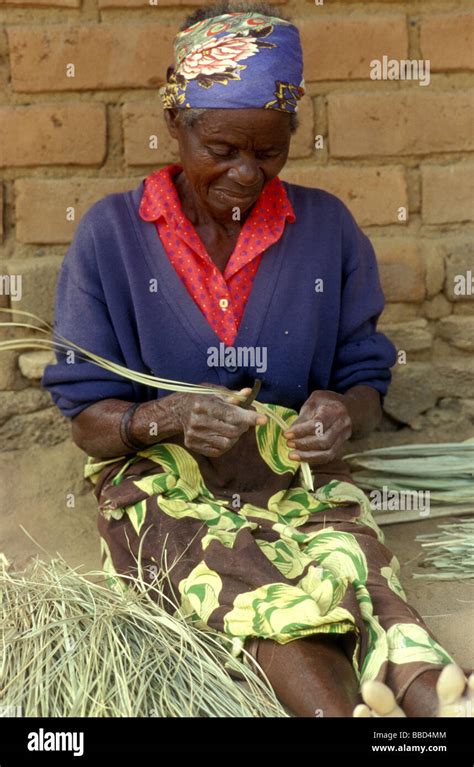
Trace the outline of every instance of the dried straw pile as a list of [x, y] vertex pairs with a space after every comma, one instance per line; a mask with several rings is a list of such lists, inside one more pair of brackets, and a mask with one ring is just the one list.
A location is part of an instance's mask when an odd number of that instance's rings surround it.
[[[244, 717], [288, 717], [269, 686], [249, 666], [232, 657], [227, 639], [213, 632], [203, 632], [190, 625], [183, 616], [173, 616], [150, 597], [150, 586], [142, 582], [139, 590], [125, 589], [120, 593], [107, 587], [102, 572], [81, 574], [70, 568], [64, 560], [56, 559], [49, 563], [36, 559], [22, 572], [14, 572], [0, 554], [0, 705], [17, 708], [22, 716], [69, 717]], [[233, 680], [224, 665], [241, 673], [246, 684]]]
[[[353, 479], [359, 487], [369, 492], [374, 491], [389, 491], [406, 503], [400, 512], [374, 511], [379, 524], [387, 524], [412, 520], [420, 521], [425, 515], [420, 515], [416, 508], [417, 497], [420, 493], [429, 495], [429, 517], [459, 514], [474, 513], [474, 437], [458, 443], [414, 444], [381, 448], [346, 455], [345, 459], [350, 466]], [[409, 498], [413, 500], [410, 510]]]
[[460, 580], [474, 578], [474, 520], [467, 518], [448, 524], [438, 524], [439, 533], [418, 535], [415, 540], [420, 541], [425, 554], [424, 561], [420, 564], [424, 567], [430, 568], [434, 567], [436, 571], [429, 573], [414, 573], [413, 578], [425, 578], [443, 580]]

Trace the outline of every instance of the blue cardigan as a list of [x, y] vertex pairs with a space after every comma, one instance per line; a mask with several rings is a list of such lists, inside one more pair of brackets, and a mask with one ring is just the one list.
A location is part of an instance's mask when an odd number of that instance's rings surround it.
[[[137, 214], [144, 186], [142, 181], [133, 191], [108, 195], [93, 205], [80, 220], [57, 277], [54, 331], [90, 351], [137, 371], [193, 383], [209, 382], [235, 389], [251, 384], [256, 376], [262, 380], [259, 401], [284, 405], [298, 410], [314, 389], [327, 389], [343, 393], [357, 384], [371, 385], [384, 397], [392, 376], [389, 369], [396, 361], [396, 348], [375, 326], [384, 304], [373, 247], [344, 204], [336, 197], [325, 191], [284, 183], [296, 215], [295, 223], [287, 223], [281, 239], [269, 248], [262, 257], [234, 344], [236, 359], [231, 358], [182, 283], [166, 255], [153, 222], [145, 222]], [[42, 382], [63, 414], [70, 418], [100, 399], [115, 398], [131, 401], [145, 401], [170, 393], [123, 379], [89, 362], [56, 354], [57, 363], [46, 366]]]

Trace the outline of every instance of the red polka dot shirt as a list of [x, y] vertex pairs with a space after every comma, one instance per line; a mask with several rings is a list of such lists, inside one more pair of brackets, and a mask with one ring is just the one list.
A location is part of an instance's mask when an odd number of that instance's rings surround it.
[[190, 221], [185, 215], [176, 189], [172, 179], [183, 167], [178, 164], [173, 164], [153, 173], [144, 180], [144, 191], [140, 204], [139, 213], [142, 219], [154, 222], [165, 252], [186, 288], [220, 339], [227, 345], [231, 345], [235, 339], [263, 252], [280, 239], [283, 233], [286, 221], [293, 223], [297, 218], [281, 181], [277, 176], [266, 184], [243, 225], [235, 247], [222, 273], [212, 260]]

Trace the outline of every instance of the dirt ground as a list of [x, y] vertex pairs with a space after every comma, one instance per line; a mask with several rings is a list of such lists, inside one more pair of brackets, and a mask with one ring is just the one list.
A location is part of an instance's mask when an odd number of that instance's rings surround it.
[[[19, 568], [36, 554], [43, 558], [52, 557], [58, 552], [73, 566], [83, 565], [83, 571], [100, 568], [99, 541], [96, 525], [96, 504], [90, 485], [82, 479], [84, 455], [72, 442], [67, 441], [53, 447], [2, 453], [0, 463], [0, 551]], [[384, 526], [386, 543], [398, 558], [402, 568], [401, 580], [411, 604], [418, 609], [441, 643], [464, 668], [474, 666], [474, 579], [458, 582], [443, 582], [426, 579], [412, 579], [413, 572], [423, 572], [419, 566], [422, 556], [421, 544], [415, 540], [417, 534], [434, 532], [444, 518]]]

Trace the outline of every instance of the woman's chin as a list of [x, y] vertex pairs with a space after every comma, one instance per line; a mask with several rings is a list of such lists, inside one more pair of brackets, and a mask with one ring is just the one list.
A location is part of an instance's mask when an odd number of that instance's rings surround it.
[[217, 191], [212, 194], [212, 208], [220, 213], [227, 212], [232, 215], [237, 207], [241, 212], [245, 212], [255, 203], [257, 198], [253, 197], [247, 197], [235, 196], [226, 192]]

